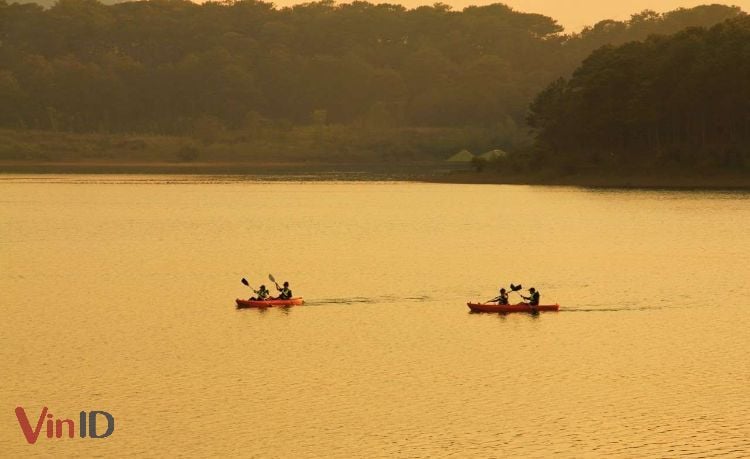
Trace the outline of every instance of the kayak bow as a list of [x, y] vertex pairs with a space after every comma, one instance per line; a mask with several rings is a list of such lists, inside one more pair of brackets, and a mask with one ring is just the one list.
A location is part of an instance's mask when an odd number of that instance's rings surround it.
[[539, 305], [533, 307], [525, 303], [521, 303], [513, 305], [484, 304], [467, 302], [467, 304], [472, 312], [505, 313], [518, 312], [548, 311], [559, 311], [559, 304], [549, 305]]
[[250, 300], [236, 299], [237, 307], [240, 308], [262, 308], [278, 306], [286, 306], [301, 305], [305, 303], [302, 297], [294, 297], [289, 299], [258, 300]]

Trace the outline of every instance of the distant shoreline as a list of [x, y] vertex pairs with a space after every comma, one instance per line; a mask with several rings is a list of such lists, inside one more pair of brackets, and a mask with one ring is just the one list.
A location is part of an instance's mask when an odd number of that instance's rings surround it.
[[313, 175], [319, 180], [332, 179], [373, 180], [402, 180], [427, 183], [456, 184], [567, 186], [622, 189], [707, 189], [750, 190], [750, 175], [737, 173], [718, 173], [701, 175], [635, 175], [619, 176], [596, 174], [588, 174], [560, 176], [548, 173], [536, 175], [522, 174], [502, 174], [491, 172], [478, 173], [464, 170], [456, 170], [458, 166], [436, 162], [388, 163], [342, 163], [307, 162], [299, 163], [277, 162], [65, 162], [0, 161], [0, 174], [89, 174], [202, 175], [244, 175], [299, 179], [307, 175]]
[[11, 161], [0, 161], [0, 174], [114, 174], [213, 175], [289, 176], [293, 178], [306, 175], [319, 175], [321, 179], [330, 176], [335, 179], [339, 174], [360, 180], [380, 180], [385, 179], [398, 180], [431, 181], [443, 176], [450, 176], [457, 168], [441, 161], [419, 161], [404, 163], [380, 162], [324, 162], [320, 161], [298, 162], [270, 161], [236, 162], [184, 162], [144, 161], [122, 162], [97, 161]]
[[450, 173], [427, 181], [441, 183], [470, 184], [489, 184], [559, 186], [571, 186], [591, 188], [634, 189], [707, 189], [750, 190], [750, 174], [730, 173], [720, 173], [701, 175], [686, 174], [680, 175], [670, 175], [636, 174], [620, 176], [597, 174], [563, 175], [539, 174], [541, 175], [513, 174], [502, 175], [498, 173], [487, 172], [481, 173], [467, 171]]

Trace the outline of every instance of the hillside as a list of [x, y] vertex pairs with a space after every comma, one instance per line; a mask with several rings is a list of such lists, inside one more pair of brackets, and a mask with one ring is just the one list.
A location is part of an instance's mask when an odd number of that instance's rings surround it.
[[[558, 78], [568, 76], [590, 52], [602, 45], [643, 39], [653, 33], [671, 33], [689, 26], [708, 26], [743, 14], [738, 8], [714, 5], [657, 14], [645, 11], [624, 22], [604, 21], [573, 35], [565, 35], [553, 18], [519, 12], [500, 4], [454, 11], [442, 4], [414, 9], [361, 2], [340, 5], [325, 1], [281, 9], [257, 0], [197, 4], [181, 0], [159, 0], [105, 5], [94, 0], [60, 0], [47, 10], [33, 4], [12, 4], [0, 0], [0, 128], [60, 133], [125, 134], [187, 137], [206, 160], [219, 156], [255, 157], [288, 148], [295, 157], [372, 157], [384, 159], [443, 158], [464, 148], [478, 152], [501, 148], [512, 152], [529, 148], [533, 140], [526, 125], [528, 107], [534, 96]], [[2, 150], [0, 159], [39, 159], [36, 145]], [[43, 152], [53, 159], [75, 158], [81, 152], [55, 153]], [[217, 143], [231, 144], [232, 148], [206, 148]]]

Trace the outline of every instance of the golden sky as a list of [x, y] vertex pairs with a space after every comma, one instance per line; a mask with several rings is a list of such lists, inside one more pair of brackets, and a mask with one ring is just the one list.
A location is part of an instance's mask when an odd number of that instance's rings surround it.
[[[627, 19], [632, 14], [646, 9], [650, 9], [660, 12], [668, 11], [683, 7], [691, 7], [704, 4], [723, 3], [715, 0], [692, 1], [678, 0], [506, 0], [505, 3], [520, 11], [541, 13], [554, 18], [570, 31], [577, 31], [586, 25], [590, 25], [604, 19]], [[726, 4], [739, 6], [745, 11], [750, 11], [750, 0], [735, 0]], [[454, 0], [447, 3], [459, 8], [474, 3], [470, 0]]]
[[[699, 0], [695, 1], [685, 0], [504, 0], [442, 0], [442, 2], [450, 5], [459, 10], [466, 6], [496, 3], [504, 3], [519, 11], [540, 13], [554, 18], [569, 31], [579, 31], [584, 25], [591, 25], [603, 19], [628, 19], [632, 13], [640, 12], [645, 9], [650, 9], [660, 12], [668, 11], [682, 7], [691, 7], [703, 4], [722, 3], [740, 6], [745, 12], [750, 12], [750, 0], [736, 0], [725, 2], [718, 0]], [[434, 4], [439, 0], [368, 0], [374, 3], [399, 3], [409, 7]], [[286, 6], [299, 3], [303, 3], [310, 0], [297, 1], [293, 0], [269, 0], [278, 6]], [[338, 0], [339, 3], [347, 3], [352, 0]]]

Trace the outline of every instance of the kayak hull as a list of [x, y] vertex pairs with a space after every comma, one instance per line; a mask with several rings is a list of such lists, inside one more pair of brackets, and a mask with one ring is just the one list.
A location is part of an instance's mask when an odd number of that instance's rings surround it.
[[522, 312], [526, 312], [528, 313], [538, 311], [559, 311], [559, 304], [549, 305], [539, 305], [533, 307], [527, 304], [523, 303], [512, 305], [484, 304], [467, 302], [467, 304], [472, 312], [503, 313]]
[[302, 297], [294, 297], [289, 299], [263, 300], [250, 300], [236, 299], [237, 307], [240, 308], [256, 308], [279, 307], [299, 305], [305, 304]]

